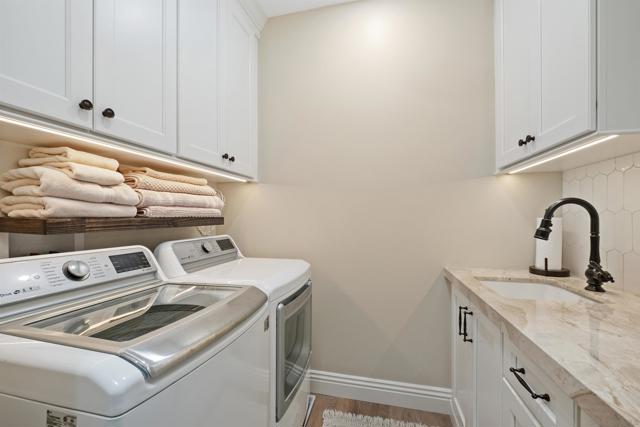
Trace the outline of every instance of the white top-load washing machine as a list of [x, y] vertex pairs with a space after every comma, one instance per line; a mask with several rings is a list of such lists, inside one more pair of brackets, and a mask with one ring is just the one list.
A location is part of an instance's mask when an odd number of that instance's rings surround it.
[[301, 427], [305, 419], [309, 389], [309, 365], [311, 353], [311, 294], [310, 265], [306, 261], [289, 259], [246, 258], [229, 235], [164, 242], [155, 249], [155, 254], [165, 274], [176, 282], [242, 284], [256, 286], [269, 295], [271, 357], [271, 411], [269, 427]]
[[150, 251], [143, 247], [129, 247], [0, 260], [0, 425], [4, 427], [160, 427], [263, 426], [268, 423], [269, 397], [269, 335], [266, 329], [268, 299], [257, 287], [237, 285], [227, 286], [167, 282]]

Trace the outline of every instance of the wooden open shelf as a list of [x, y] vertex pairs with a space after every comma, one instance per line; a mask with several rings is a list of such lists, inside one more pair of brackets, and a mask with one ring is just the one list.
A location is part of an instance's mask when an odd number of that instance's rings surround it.
[[95, 232], [104, 231], [133, 230], [162, 228], [223, 225], [224, 217], [206, 218], [58, 218], [46, 219], [12, 218], [0, 217], [0, 232], [45, 235]]

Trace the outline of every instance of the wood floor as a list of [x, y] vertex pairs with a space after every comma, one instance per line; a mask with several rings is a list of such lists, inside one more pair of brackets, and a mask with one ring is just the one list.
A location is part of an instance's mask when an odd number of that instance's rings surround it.
[[447, 427], [452, 427], [450, 417], [447, 415], [439, 414], [372, 403], [340, 398], [323, 395], [316, 395], [316, 399], [308, 425], [308, 427], [322, 427], [322, 414], [325, 409], [333, 409], [344, 412], [348, 412], [363, 415], [384, 417], [407, 422], [421, 423], [428, 426]]

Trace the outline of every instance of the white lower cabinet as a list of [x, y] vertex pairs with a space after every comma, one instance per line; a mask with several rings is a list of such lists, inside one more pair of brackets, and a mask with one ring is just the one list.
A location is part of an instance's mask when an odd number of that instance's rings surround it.
[[598, 427], [595, 423], [578, 408], [570, 397], [559, 388], [544, 371], [527, 358], [510, 340], [504, 330], [477, 310], [464, 295], [454, 288], [451, 295], [452, 314], [452, 408], [454, 424], [458, 427]]
[[464, 296], [454, 291], [452, 297], [452, 322], [454, 326], [452, 344], [453, 368], [453, 402], [458, 424], [465, 427], [477, 426], [492, 427], [499, 425], [500, 413], [500, 386], [499, 382], [501, 375], [501, 338], [500, 329], [493, 324], [474, 308]]

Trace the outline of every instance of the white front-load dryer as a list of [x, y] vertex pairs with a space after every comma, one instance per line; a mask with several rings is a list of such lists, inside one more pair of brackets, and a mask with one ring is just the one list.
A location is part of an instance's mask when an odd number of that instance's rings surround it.
[[165, 274], [174, 282], [206, 283], [211, 282], [233, 285], [249, 285], [257, 287], [267, 294], [269, 299], [270, 346], [270, 406], [269, 427], [302, 427], [307, 413], [307, 402], [310, 390], [309, 371], [311, 352], [311, 310], [312, 288], [310, 277], [310, 263], [296, 259], [256, 258], [244, 257], [232, 238], [226, 235], [190, 239], [164, 242], [155, 249], [155, 255]]

